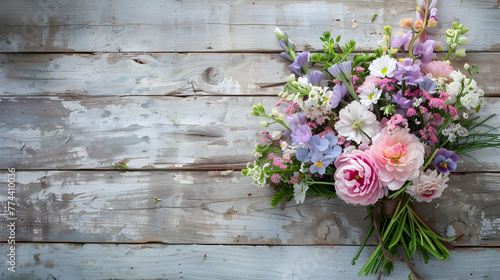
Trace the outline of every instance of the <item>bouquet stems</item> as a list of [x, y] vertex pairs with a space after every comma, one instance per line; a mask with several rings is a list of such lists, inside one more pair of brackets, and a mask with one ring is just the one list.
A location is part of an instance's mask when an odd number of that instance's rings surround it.
[[[418, 273], [410, 262], [417, 249], [422, 253], [426, 264], [429, 258], [429, 254], [441, 260], [447, 260], [453, 247], [448, 241], [454, 240], [454, 237], [448, 239], [441, 237], [415, 209], [410, 201], [410, 196], [407, 194], [403, 194], [394, 199], [384, 199], [377, 208], [370, 215], [372, 222], [372, 226], [358, 253], [353, 260], [353, 264], [367, 241], [369, 236], [375, 231], [379, 240], [379, 244], [369, 259], [360, 271], [358, 275], [366, 275], [375, 274], [380, 268], [380, 275], [385, 270], [389, 273], [392, 271], [394, 262], [399, 262], [406, 263], [412, 272], [416, 279], [423, 279]], [[405, 260], [396, 256], [397, 252], [396, 248], [398, 244], [402, 244], [404, 249], [407, 260]], [[383, 204], [391, 204], [396, 205], [387, 207]]]

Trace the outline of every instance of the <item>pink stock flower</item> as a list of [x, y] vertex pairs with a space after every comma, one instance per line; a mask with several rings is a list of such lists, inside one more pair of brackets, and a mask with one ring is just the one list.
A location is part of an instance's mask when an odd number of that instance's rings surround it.
[[449, 77], [453, 70], [453, 67], [450, 66], [445, 64], [441, 61], [432, 61], [427, 63], [420, 65], [420, 69], [423, 74], [426, 75], [429, 73], [432, 75], [432, 78], [446, 78], [449, 83], [452, 79]]
[[435, 170], [427, 170], [425, 173], [421, 172], [417, 178], [413, 180], [413, 184], [409, 186], [406, 191], [419, 202], [424, 202], [422, 201], [430, 202], [432, 199], [440, 197], [442, 193], [447, 186], [449, 172], [448, 174], [441, 174]]
[[336, 159], [335, 164], [337, 169], [335, 173], [335, 184], [336, 194], [347, 203], [355, 204], [368, 205], [374, 204], [381, 198], [387, 195], [387, 189], [379, 179], [376, 167], [369, 154], [363, 151], [355, 150], [350, 153], [343, 153]]
[[370, 148], [369, 152], [378, 170], [380, 179], [386, 184], [389, 190], [399, 190], [407, 180], [411, 180], [415, 178], [419, 175], [419, 168], [423, 165], [425, 152], [423, 145], [415, 135], [409, 133], [409, 129], [398, 127], [391, 131], [387, 125], [379, 134], [373, 138], [373, 143]]

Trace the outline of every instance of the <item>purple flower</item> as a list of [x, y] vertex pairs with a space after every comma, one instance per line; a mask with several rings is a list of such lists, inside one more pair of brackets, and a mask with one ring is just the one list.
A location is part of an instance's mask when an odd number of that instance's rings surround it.
[[[279, 40], [280, 45], [284, 51], [285, 52], [281, 52], [280, 55], [281, 56], [291, 61], [295, 61], [294, 60], [290, 55], [288, 52], [288, 48], [286, 43], [284, 39], [280, 39], [282, 40]], [[290, 43], [292, 42], [290, 41], [289, 41]]]
[[292, 145], [294, 146], [300, 144], [308, 143], [312, 136], [312, 133], [310, 127], [306, 125], [299, 125], [291, 134], [291, 138], [293, 142]]
[[[428, 15], [428, 19], [433, 18], [437, 21], [439, 20], [436, 15], [437, 15], [437, 7], [436, 9], [437, 4], [437, 0], [432, 0], [429, 6], [430, 13], [429, 11]], [[417, 14], [417, 19], [424, 21], [424, 17], [426, 8], [427, 4], [426, 6], [428, 0], [420, 0], [416, 3], [422, 7], [422, 15], [417, 9], [416, 16]]]
[[303, 73], [307, 73], [308, 64], [309, 58], [309, 52], [300, 52], [302, 53], [297, 53], [297, 55], [295, 60], [290, 66], [289, 64], [289, 69], [297, 75], [301, 77]]
[[322, 72], [317, 70], [314, 70], [310, 72], [310, 74], [303, 76], [308, 79], [308, 83], [312, 84], [313, 85], [318, 86], [323, 78], [323, 74]]
[[426, 43], [416, 43], [414, 46], [413, 53], [416, 57], [420, 55], [420, 59], [423, 63], [427, 63], [432, 61], [436, 56], [434, 52], [434, 48], [437, 44], [437, 42], [433, 40], [428, 40], [424, 42]]
[[425, 78], [423, 80], [418, 83], [419, 89], [425, 92], [427, 92], [431, 94], [434, 94], [436, 91], [436, 85], [437, 85], [435, 81], [431, 79]]
[[403, 50], [408, 50], [409, 46], [413, 33], [412, 31], [409, 31], [405, 34], [401, 34], [397, 35], [395, 39], [390, 43], [390, 46], [394, 48], [401, 48], [402, 46], [404, 47]]
[[458, 160], [457, 156], [453, 151], [449, 151], [443, 148], [442, 148], [437, 151], [435, 156], [434, 159], [434, 165], [440, 172], [444, 174], [446, 173], [455, 171], [457, 166], [457, 160]]
[[285, 120], [285, 123], [289, 126], [291, 130], [287, 130], [284, 132], [284, 136], [288, 138], [290, 138], [292, 132], [293, 132], [300, 126], [305, 124], [306, 123], [306, 119], [305, 115], [301, 112], [297, 112], [291, 116], [287, 116]]
[[345, 78], [348, 82], [351, 78], [352, 65], [352, 61], [346, 61], [339, 64], [336, 64], [328, 68], [328, 72], [333, 75], [336, 79], [341, 81], [344, 76]]
[[413, 63], [412, 59], [408, 58], [406, 58], [404, 62], [404, 63], [397, 62], [396, 69], [394, 72], [395, 78], [399, 81], [398, 84], [401, 84], [401, 80], [405, 80], [406, 84], [417, 86], [418, 82], [423, 78], [422, 72], [421, 74], [419, 65]]
[[339, 105], [340, 101], [341, 100], [345, 97], [348, 92], [347, 88], [343, 83], [337, 85], [333, 88], [333, 92], [331, 97], [330, 99], [330, 103], [333, 109], [334, 109]]
[[[405, 97], [403, 97], [402, 92], [400, 89], [395, 96], [394, 94], [392, 97], [392, 103], [395, 103], [399, 105], [399, 108], [396, 108], [396, 112], [401, 115], [404, 116], [406, 116], [406, 111], [407, 113], [408, 108], [412, 108], [413, 106], [412, 100], [410, 100]], [[387, 99], [390, 99], [387, 97], [386, 95]]]

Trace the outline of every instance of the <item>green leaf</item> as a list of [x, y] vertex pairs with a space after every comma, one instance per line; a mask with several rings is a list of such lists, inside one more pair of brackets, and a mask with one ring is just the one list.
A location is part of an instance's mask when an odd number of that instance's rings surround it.
[[339, 35], [336, 39], [337, 44], [341, 39], [341, 35]]
[[273, 197], [271, 201], [271, 206], [275, 207], [280, 201], [287, 197], [287, 196], [284, 192], [280, 191], [277, 191]]

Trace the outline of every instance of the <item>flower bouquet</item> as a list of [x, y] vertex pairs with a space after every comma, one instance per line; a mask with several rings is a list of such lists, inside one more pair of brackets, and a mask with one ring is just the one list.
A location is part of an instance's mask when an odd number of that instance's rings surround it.
[[[379, 243], [372, 255], [360, 271], [359, 275], [386, 271], [391, 273], [394, 262], [406, 262], [416, 278], [421, 278], [409, 262], [418, 250], [427, 264], [430, 255], [445, 261], [453, 248], [449, 242], [455, 238], [442, 238], [413, 207], [413, 202], [428, 202], [440, 196], [447, 185], [449, 174], [457, 169], [457, 156], [477, 149], [499, 146], [499, 138], [485, 122], [474, 116], [480, 109], [484, 94], [473, 78], [477, 73], [477, 65], [464, 65], [465, 74], [451, 66], [450, 62], [465, 55], [466, 34], [468, 29], [455, 22], [445, 35], [448, 48], [444, 60], [438, 60], [436, 52], [443, 52], [440, 44], [425, 32], [438, 24], [436, 0], [417, 0], [416, 19], [404, 18], [399, 23], [404, 32], [394, 35], [390, 26], [383, 27], [383, 37], [374, 53], [351, 55], [356, 43], [352, 40], [340, 46], [340, 36], [334, 39], [329, 32], [323, 32], [323, 53], [297, 52], [287, 33], [276, 28], [275, 33], [283, 50], [280, 56], [291, 61], [290, 70], [294, 73], [287, 78], [279, 100], [269, 113], [261, 104], [255, 105], [251, 114], [269, 119], [260, 123], [265, 127], [274, 127], [271, 132], [263, 131], [263, 143], [257, 144], [254, 151], [255, 161], [242, 170], [243, 175], [253, 177], [254, 183], [259, 187], [271, 186], [277, 190], [270, 204], [275, 206], [281, 201], [295, 199], [296, 203], [303, 203], [306, 195], [324, 196], [328, 199], [338, 197], [347, 203], [367, 206], [372, 227], [354, 259], [353, 265], [370, 236], [375, 233]], [[403, 245], [406, 261], [396, 255], [398, 245]]]

